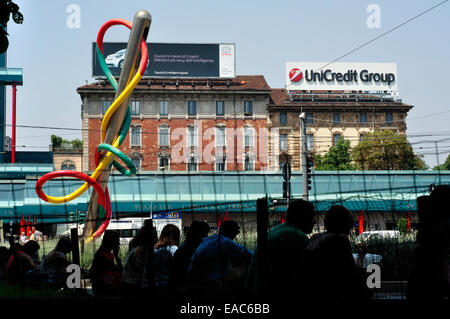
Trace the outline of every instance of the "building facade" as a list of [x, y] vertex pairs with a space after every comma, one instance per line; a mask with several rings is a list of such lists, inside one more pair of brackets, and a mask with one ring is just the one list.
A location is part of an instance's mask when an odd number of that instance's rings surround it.
[[83, 148], [72, 148], [54, 147], [56, 148], [50, 147], [53, 155], [53, 164], [55, 170], [68, 170], [83, 171]]
[[300, 113], [304, 112], [306, 116], [307, 152], [311, 155], [327, 153], [341, 136], [350, 141], [351, 148], [355, 146], [364, 138], [364, 134], [378, 130], [390, 130], [402, 134], [406, 134], [406, 120], [407, 112], [413, 107], [391, 97], [387, 98], [379, 95], [358, 92], [330, 91], [305, 91], [304, 93], [292, 95], [285, 89], [272, 89], [268, 106], [268, 118], [267, 127], [271, 136], [276, 138], [269, 139], [269, 169], [276, 170], [285, 162], [289, 162], [294, 170], [301, 170], [300, 149]]
[[[265, 170], [267, 166], [266, 108], [269, 103], [270, 88], [261, 74], [253, 76], [238, 76], [232, 79], [148, 79], [141, 81], [134, 91], [129, 101], [132, 117], [129, 133], [120, 148], [141, 171], [153, 170], [190, 171]], [[85, 171], [95, 170], [94, 155], [97, 145], [101, 143], [100, 127], [104, 114], [113, 101], [115, 93], [111, 85], [102, 81], [77, 88], [82, 101], [83, 155], [83, 166]]]

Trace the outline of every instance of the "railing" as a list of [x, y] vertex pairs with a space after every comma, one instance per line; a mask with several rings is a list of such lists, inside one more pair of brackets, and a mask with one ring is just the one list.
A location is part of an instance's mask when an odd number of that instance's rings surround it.
[[353, 101], [376, 102], [393, 102], [400, 103], [403, 101], [401, 99], [395, 97], [389, 93], [385, 92], [344, 92], [346, 91], [338, 92], [316, 92], [294, 91], [289, 91], [291, 102], [301, 101], [332, 102], [337, 101], [342, 102]]

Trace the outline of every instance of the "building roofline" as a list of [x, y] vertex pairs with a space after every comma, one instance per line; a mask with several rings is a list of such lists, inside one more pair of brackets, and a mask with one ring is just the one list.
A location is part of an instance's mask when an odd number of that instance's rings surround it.
[[[140, 83], [136, 86], [135, 91], [156, 92], [156, 91], [167, 92], [181, 92], [185, 93], [200, 92], [204, 93], [205, 92], [260, 92], [269, 94], [271, 90], [263, 75], [239, 75], [231, 79], [215, 79], [207, 78], [185, 79], [177, 78], [157, 78], [141, 79]], [[78, 93], [85, 93], [97, 91], [97, 92], [114, 91], [111, 85], [106, 80], [102, 80], [76, 88]]]
[[290, 100], [290, 96], [286, 89], [274, 88], [272, 90], [271, 88], [270, 101], [267, 108], [288, 107], [296, 108], [301, 107], [316, 107], [320, 106], [329, 107], [335, 106], [342, 107], [360, 107], [367, 106], [400, 108], [408, 110], [412, 109], [413, 105], [406, 104], [399, 100], [395, 100], [392, 98], [384, 98], [380, 95], [365, 92], [329, 91], [315, 91], [305, 92], [303, 96], [298, 96], [296, 101]]

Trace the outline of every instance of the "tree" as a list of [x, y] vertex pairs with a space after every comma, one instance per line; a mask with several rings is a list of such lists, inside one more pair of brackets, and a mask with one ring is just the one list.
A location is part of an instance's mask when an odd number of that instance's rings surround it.
[[53, 147], [60, 147], [62, 143], [62, 140], [64, 140], [60, 137], [55, 135], [51, 135], [51, 142]]
[[19, 10], [19, 6], [10, 0], [0, 0], [0, 54], [6, 52], [9, 45], [8, 37], [8, 33], [6, 31], [7, 24], [11, 15], [14, 22], [18, 24], [23, 24], [23, 16]]
[[403, 217], [399, 219], [397, 223], [397, 228], [401, 235], [406, 235], [408, 232], [408, 220], [405, 218]]
[[73, 139], [75, 140], [71, 140], [70, 143], [71, 143], [73, 148], [82, 148], [83, 144], [83, 142], [79, 139]]
[[352, 159], [357, 169], [372, 170], [424, 170], [429, 168], [423, 160], [423, 155], [415, 154], [410, 144], [407, 140], [405, 135], [397, 134], [390, 130], [376, 131], [365, 134], [364, 139], [357, 144], [352, 152]]
[[450, 170], [450, 155], [448, 155], [448, 156], [443, 164], [438, 165], [434, 167], [433, 166], [433, 170]]
[[317, 154], [314, 159], [315, 161], [315, 170], [352, 170], [355, 168], [351, 163], [351, 156], [350, 141], [340, 137], [337, 142], [335, 146], [330, 148], [329, 152], [322, 156]]
[[83, 146], [83, 142], [79, 139], [78, 138], [73, 140], [67, 140], [55, 135], [51, 135], [51, 141], [53, 148], [82, 148]]

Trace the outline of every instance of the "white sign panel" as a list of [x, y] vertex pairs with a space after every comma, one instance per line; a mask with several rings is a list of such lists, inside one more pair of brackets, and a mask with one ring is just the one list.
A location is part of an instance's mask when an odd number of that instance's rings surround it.
[[311, 90], [337, 90], [366, 91], [374, 92], [377, 91], [384, 91], [393, 92], [398, 91], [397, 86], [397, 64], [393, 63], [334, 63], [327, 65], [330, 62], [286, 62], [286, 88], [288, 91]]
[[220, 71], [219, 76], [221, 77], [230, 78], [234, 78], [235, 76], [235, 45], [233, 44], [220, 44], [219, 47], [219, 69], [220, 67], [219, 73]]

